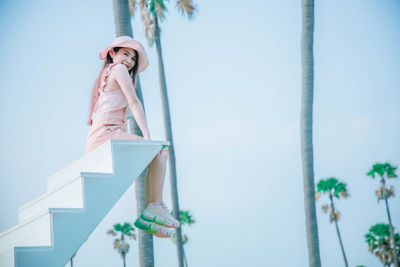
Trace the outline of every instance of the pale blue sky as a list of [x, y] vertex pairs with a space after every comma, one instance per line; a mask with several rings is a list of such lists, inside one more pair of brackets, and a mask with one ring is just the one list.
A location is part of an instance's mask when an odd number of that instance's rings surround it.
[[[198, 1], [199, 12], [192, 22], [177, 14], [173, 0], [168, 6], [170, 11], [167, 20], [162, 25], [162, 41], [176, 150], [181, 209], [190, 209], [196, 220], [196, 224], [182, 229], [191, 239], [185, 247], [190, 266], [308, 266], [305, 224], [299, 124], [300, 116], [301, 70], [300, 62], [301, 12], [300, 1], [208, 1]], [[112, 1], [21, 1], [1, 0], [0, 5], [0, 44], [2, 99], [0, 122], [2, 129], [0, 136], [0, 232], [17, 224], [17, 209], [45, 192], [47, 177], [82, 156], [89, 128], [86, 124], [90, 91], [101, 65], [97, 53], [115, 39]], [[369, 252], [363, 238], [370, 226], [387, 220], [383, 204], [377, 204], [374, 191], [378, 184], [364, 175], [375, 162], [386, 160], [399, 167], [400, 127], [400, 50], [400, 2], [393, 0], [332, 1], [316, 1], [314, 47], [315, 65], [314, 118], [314, 136], [315, 178], [336, 177], [347, 183], [351, 197], [336, 204], [342, 215], [339, 225], [350, 265], [380, 266], [378, 260]], [[112, 238], [104, 233], [116, 222], [133, 221], [136, 213], [134, 191], [130, 188], [77, 254], [75, 266], [116, 266], [122, 260], [112, 248]], [[136, 38], [144, 44], [150, 60], [149, 68], [140, 76], [151, 137], [156, 140], [164, 139], [164, 135], [155, 49], [147, 46], [139, 17], [132, 20]], [[323, 267], [335, 267], [344, 265], [334, 227], [320, 210], [321, 200], [317, 205], [321, 258]], [[176, 266], [176, 250], [171, 241], [155, 239], [156, 266]], [[398, 178], [395, 184], [397, 196], [389, 201], [395, 226], [400, 232], [400, 187]], [[138, 266], [137, 244], [133, 242], [127, 266]], [[171, 206], [170, 184], [167, 176], [164, 193], [166, 202]]]

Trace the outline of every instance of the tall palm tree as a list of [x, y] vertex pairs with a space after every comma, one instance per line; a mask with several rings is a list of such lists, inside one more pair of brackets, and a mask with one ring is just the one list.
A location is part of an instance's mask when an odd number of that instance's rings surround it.
[[339, 217], [340, 213], [336, 210], [333, 202], [333, 198], [339, 199], [341, 195], [343, 198], [347, 198], [349, 195], [346, 188], [346, 184], [339, 182], [336, 178], [332, 177], [325, 180], [321, 179], [318, 183], [315, 197], [317, 201], [321, 194], [328, 194], [329, 199], [331, 204], [326, 204], [321, 207], [325, 214], [330, 209], [330, 223], [335, 222], [336, 229], [342, 253], [346, 267], [348, 267], [348, 263], [339, 229], [338, 224]]
[[[390, 225], [381, 223], [374, 225], [370, 228], [368, 233], [365, 236], [368, 246], [370, 253], [374, 254], [381, 262], [383, 266], [390, 267], [395, 261], [395, 255], [400, 256], [394, 253], [394, 251], [391, 247], [391, 243], [393, 243], [397, 249], [397, 252], [400, 247], [400, 234], [396, 232], [393, 236], [391, 230]], [[392, 239], [392, 235], [394, 238], [396, 239]]]
[[302, 92], [301, 115], [301, 145], [303, 172], [305, 211], [307, 239], [308, 243], [309, 261], [311, 267], [321, 267], [320, 258], [317, 221], [315, 207], [315, 192], [313, 160], [312, 126], [313, 94], [314, 69], [313, 56], [313, 42], [314, 20], [314, 0], [302, 0], [302, 37], [301, 41], [302, 65]]
[[[392, 186], [389, 188], [386, 187], [386, 183], [385, 174], [387, 179], [398, 178], [394, 171], [398, 168], [392, 166], [387, 162], [385, 163], [380, 163], [374, 164], [371, 170], [367, 174], [367, 176], [371, 176], [371, 178], [375, 178], [376, 173], [381, 178], [380, 181], [381, 185], [376, 192], [376, 196], [378, 197], [378, 201], [383, 199], [385, 200], [386, 210], [390, 227], [391, 240], [395, 240], [394, 234], [394, 230], [389, 209], [388, 200], [389, 197], [394, 196], [394, 187]], [[394, 259], [394, 263], [395, 267], [399, 267], [399, 261], [397, 249], [394, 241], [393, 243]]]
[[[156, 44], [159, 66], [159, 78], [162, 97], [164, 120], [164, 127], [167, 139], [170, 143], [169, 151], [170, 153], [169, 159], [171, 187], [172, 200], [173, 204], [173, 213], [178, 221], [180, 221], [180, 212], [177, 183], [176, 161], [173, 138], [167, 87], [162, 54], [159, 23], [163, 21], [165, 17], [166, 7], [163, 0], [139, 0], [141, 11], [141, 15], [143, 20], [146, 33], [146, 37], [150, 45]], [[192, 18], [195, 8], [192, 0], [178, 0], [176, 3], [179, 11], [180, 11], [189, 18]], [[179, 266], [184, 267], [184, 255], [183, 242], [181, 228], [177, 228], [176, 231], [177, 249]], [[135, 0], [130, 0], [131, 14], [133, 15], [135, 10], [136, 2]]]
[[[114, 10], [114, 17], [117, 37], [125, 35], [133, 37], [131, 22], [131, 17], [129, 11], [129, 5], [128, 0], [113, 0]], [[141, 267], [154, 267], [154, 259], [153, 236], [145, 231], [139, 231], [138, 237], [139, 247], [138, 254], [139, 252], [139, 261]], [[147, 169], [140, 174], [135, 183], [137, 213], [137, 217], [141, 214], [145, 208], [146, 204], [145, 195], [145, 182]], [[143, 136], [140, 129], [134, 119], [132, 115], [130, 115], [127, 120], [128, 128], [128, 132], [138, 135]], [[136, 93], [143, 105], [143, 109], [145, 109], [144, 104], [142, 91], [141, 89], [139, 77], [138, 76], [137, 83]]]

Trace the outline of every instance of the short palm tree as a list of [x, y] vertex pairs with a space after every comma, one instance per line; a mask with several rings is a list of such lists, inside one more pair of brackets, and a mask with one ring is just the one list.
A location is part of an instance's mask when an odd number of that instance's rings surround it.
[[[191, 225], [195, 223], [195, 221], [192, 217], [194, 216], [192, 215], [191, 215], [189, 211], [180, 210], [180, 220], [181, 226], [182, 226], [186, 224], [190, 226]], [[182, 239], [183, 245], [187, 243], [188, 241], [188, 236], [185, 234], [183, 234]], [[171, 237], [171, 240], [176, 244], [177, 242], [176, 233], [174, 232]], [[183, 257], [184, 255], [185, 266], [188, 266], [187, 259], [184, 253]], [[172, 213], [173, 215], [173, 212]]]
[[315, 196], [317, 201], [319, 199], [321, 194], [327, 194], [331, 203], [322, 206], [323, 213], [326, 213], [329, 209], [329, 213], [330, 223], [335, 222], [336, 229], [344, 260], [346, 267], [348, 267], [347, 257], [346, 256], [338, 226], [338, 222], [340, 214], [335, 208], [333, 199], [335, 198], [339, 199], [340, 197], [347, 198], [349, 195], [346, 188], [346, 184], [339, 182], [336, 178], [333, 177], [323, 180], [322, 179], [318, 182]]
[[[180, 210], [180, 219], [181, 226], [186, 225], [184, 224], [191, 225], [195, 223], [195, 221], [192, 217], [194, 216], [192, 215], [191, 215], [189, 211]], [[184, 233], [183, 238], [183, 244], [186, 244], [188, 240], [187, 234], [186, 236]], [[176, 235], [174, 232], [171, 237], [171, 239], [175, 244], [176, 242]], [[173, 215], [173, 212], [172, 213]]]
[[[376, 190], [376, 194], [378, 201], [383, 200], [385, 201], [386, 209], [387, 214], [390, 228], [391, 240], [395, 240], [394, 235], [394, 229], [391, 218], [388, 202], [388, 198], [394, 196], [394, 187], [392, 186], [389, 188], [386, 187], [386, 179], [393, 179], [398, 177], [395, 173], [397, 168], [390, 165], [387, 161], [386, 163], [378, 163], [374, 164], [371, 170], [366, 174], [374, 179], [377, 174], [380, 178], [380, 187]], [[399, 260], [397, 248], [394, 243], [392, 244], [394, 252], [394, 263], [395, 267], [399, 267]]]
[[373, 254], [380, 260], [383, 265], [388, 267], [395, 262], [395, 256], [394, 251], [392, 248], [392, 244], [396, 244], [397, 251], [399, 251], [400, 245], [400, 234], [397, 233], [393, 235], [396, 241], [397, 242], [392, 242], [392, 232], [390, 229], [390, 225], [381, 223], [372, 226], [369, 231], [365, 236], [367, 244], [368, 242], [369, 251]]
[[117, 233], [120, 233], [120, 238], [116, 238], [114, 241], [114, 249], [118, 249], [117, 250], [120, 254], [123, 260], [123, 266], [126, 267], [126, 255], [129, 251], [129, 249], [130, 245], [125, 241], [125, 236], [127, 236], [132, 239], [136, 240], [136, 236], [134, 233], [134, 229], [132, 225], [131, 224], [126, 222], [122, 225], [119, 223], [114, 225], [112, 229], [107, 232], [107, 234], [109, 234], [116, 237]]

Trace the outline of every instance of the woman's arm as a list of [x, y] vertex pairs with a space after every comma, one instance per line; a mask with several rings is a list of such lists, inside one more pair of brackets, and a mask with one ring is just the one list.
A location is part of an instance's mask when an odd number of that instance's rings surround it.
[[129, 74], [128, 70], [125, 66], [121, 64], [117, 64], [112, 68], [114, 73], [114, 77], [116, 81], [120, 87], [126, 98], [130, 109], [138, 125], [142, 132], [143, 136], [145, 140], [150, 140], [150, 135], [149, 131], [144, 112], [143, 106], [141, 102], [138, 98], [135, 92], [135, 89], [132, 83], [132, 79]]

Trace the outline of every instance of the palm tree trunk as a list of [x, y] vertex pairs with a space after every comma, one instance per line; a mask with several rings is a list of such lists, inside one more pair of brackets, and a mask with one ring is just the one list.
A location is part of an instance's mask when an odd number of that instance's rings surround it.
[[393, 243], [394, 259], [394, 263], [395, 267], [399, 267], [399, 263], [397, 250], [396, 243], [394, 235], [394, 230], [391, 219], [388, 203], [387, 198], [385, 198], [386, 210], [389, 222], [390, 227], [390, 231], [391, 239]]
[[128, 36], [133, 37], [133, 35], [131, 23], [131, 17], [129, 13], [129, 7], [128, 0], [113, 0], [114, 12], [114, 20], [116, 28], [116, 35], [117, 37], [122, 36]]
[[348, 267], [347, 257], [346, 256], [343, 245], [340, 233], [337, 222], [336, 218], [335, 221], [336, 230], [338, 235], [338, 236], [340, 244], [343, 257], [345, 262], [345, 266]]
[[332, 197], [331, 195], [330, 197], [331, 204], [333, 215], [334, 213], [335, 218], [334, 223], [335, 221], [336, 230], [338, 235], [339, 241], [341, 248], [343, 257], [345, 262], [345, 266], [348, 267], [347, 257], [346, 256], [344, 248], [341, 237], [337, 222], [337, 219], [333, 202]]
[[[170, 142], [169, 152], [170, 174], [171, 186], [171, 190], [173, 205], [173, 212], [176, 219], [180, 222], [180, 212], [178, 195], [177, 182], [177, 177], [175, 155], [173, 139], [171, 122], [167, 89], [163, 60], [162, 53], [160, 37], [160, 30], [157, 17], [155, 14], [154, 18], [155, 22], [155, 40], [159, 65], [159, 77], [163, 103], [164, 119], [167, 140]], [[179, 267], [184, 267], [184, 262], [183, 257], [184, 253], [182, 236], [181, 227], [176, 229], [177, 244], [177, 248]]]
[[184, 261], [185, 267], [188, 267], [188, 264], [186, 256], [184, 251], [183, 250], [184, 254], [183, 257], [184, 255]]
[[307, 238], [309, 257], [309, 262], [311, 267], [321, 267], [319, 248], [318, 230], [315, 207], [315, 192], [313, 162], [312, 124], [313, 100], [313, 80], [314, 76], [313, 53], [313, 41], [314, 19], [314, 0], [302, 0], [302, 38], [301, 42], [302, 64], [302, 92], [301, 115], [301, 145], [303, 172], [305, 211]]
[[[139, 249], [138, 254], [139, 252], [139, 259], [141, 267], [154, 267], [154, 256], [153, 239], [152, 235], [144, 231], [139, 231], [138, 233]], [[136, 193], [137, 213], [138, 218], [145, 208], [146, 201], [145, 196], [145, 183], [146, 175], [148, 168], [142, 172], [142, 174], [136, 179], [135, 186]]]
[[123, 260], [123, 267], [126, 267], [126, 254], [124, 253], [122, 254]]
[[[131, 18], [129, 12], [128, 0], [113, 0], [114, 8], [114, 17], [117, 37], [125, 35], [133, 37], [133, 34], [131, 24]], [[139, 259], [139, 263], [141, 267], [154, 267], [154, 256], [153, 239], [152, 235], [144, 231], [139, 231], [138, 235], [139, 251], [138, 249]], [[138, 217], [144, 209], [146, 201], [145, 198], [145, 180], [147, 169], [137, 178], [135, 185], [137, 212]], [[129, 116], [127, 120], [128, 132], [138, 135], [143, 136], [140, 129], [135, 121], [134, 122], [133, 116]], [[137, 77], [137, 83], [136, 94], [143, 105], [143, 109], [145, 110], [142, 91], [141, 89], [139, 77]]]

